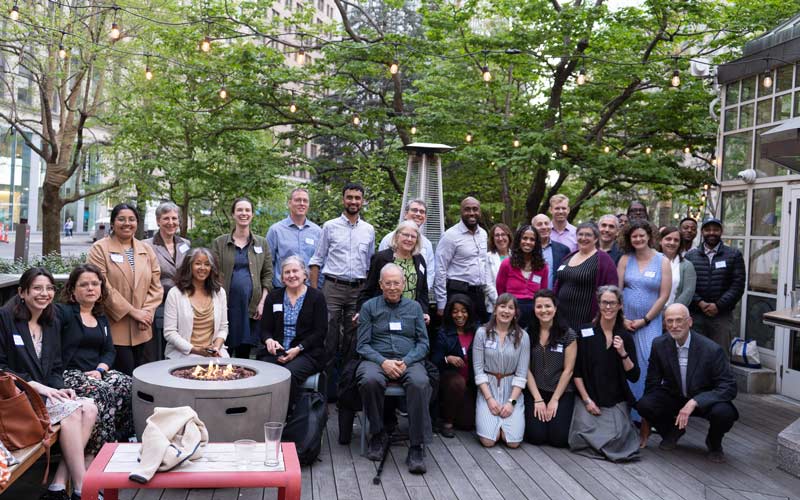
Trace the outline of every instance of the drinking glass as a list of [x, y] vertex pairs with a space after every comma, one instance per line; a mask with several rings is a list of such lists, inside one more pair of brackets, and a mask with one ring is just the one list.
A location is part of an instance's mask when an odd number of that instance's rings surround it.
[[794, 318], [800, 317], [800, 290], [794, 290], [790, 292], [791, 302], [791, 313]]
[[278, 422], [268, 422], [264, 424], [265, 442], [265, 459], [264, 464], [268, 466], [275, 466], [279, 464], [279, 457], [282, 431], [285, 424]]
[[236, 463], [239, 468], [244, 469], [252, 462], [257, 442], [255, 440], [247, 439], [243, 439], [241, 440], [236, 440], [234, 443], [235, 457]]

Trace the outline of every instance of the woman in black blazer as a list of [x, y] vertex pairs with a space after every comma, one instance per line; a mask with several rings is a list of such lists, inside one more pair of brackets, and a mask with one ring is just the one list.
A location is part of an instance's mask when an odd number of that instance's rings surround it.
[[87, 447], [87, 453], [94, 454], [107, 442], [126, 441], [133, 433], [132, 400], [132, 377], [111, 369], [115, 359], [115, 350], [108, 320], [103, 312], [103, 301], [107, 298], [108, 292], [102, 272], [97, 266], [88, 263], [79, 265], [71, 272], [62, 293], [63, 304], [56, 305], [61, 329], [62, 360], [64, 369], [63, 377], [65, 386], [76, 391], [76, 395], [93, 399], [98, 408], [98, 419]]
[[308, 274], [304, 261], [296, 255], [290, 255], [281, 264], [281, 280], [284, 286], [273, 290], [268, 294], [261, 323], [261, 340], [265, 347], [258, 355], [259, 360], [275, 363], [283, 366], [291, 372], [291, 382], [289, 411], [291, 412], [299, 394], [299, 389], [308, 377], [324, 369], [326, 358], [324, 344], [328, 323], [327, 305], [323, 293], [306, 285]]
[[46, 492], [42, 498], [56, 500], [68, 500], [65, 484], [70, 480], [75, 491], [80, 492], [86, 469], [84, 451], [97, 417], [97, 408], [91, 400], [77, 398], [74, 390], [65, 388], [62, 376], [61, 345], [58, 324], [52, 303], [55, 293], [55, 282], [51, 274], [45, 268], [35, 267], [27, 270], [20, 278], [18, 292], [0, 312], [0, 370], [12, 372], [27, 381], [45, 400], [52, 424], [61, 423], [59, 441], [62, 451], [62, 457], [51, 485], [54, 490]]
[[365, 285], [358, 297], [357, 306], [357, 312], [364, 303], [371, 298], [381, 295], [379, 283], [381, 269], [388, 263], [394, 263], [400, 266], [404, 273], [406, 284], [402, 296], [419, 302], [427, 325], [430, 318], [427, 312], [429, 308], [427, 278], [427, 264], [421, 253], [422, 245], [419, 227], [412, 221], [403, 221], [398, 225], [393, 237], [390, 248], [376, 253], [372, 258]]

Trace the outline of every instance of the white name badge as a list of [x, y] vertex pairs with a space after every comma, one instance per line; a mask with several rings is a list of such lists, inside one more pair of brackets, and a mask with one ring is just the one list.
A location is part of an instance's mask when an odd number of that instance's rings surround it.
[[424, 265], [420, 264], [419, 269], [421, 273], [425, 273], [425, 269]]
[[283, 304], [279, 304], [275, 303], [277, 304], [273, 304], [272, 310], [274, 311], [272, 312], [283, 312]]
[[486, 340], [484, 344], [484, 347], [487, 349], [496, 349], [497, 347], [497, 341], [495, 340]]
[[557, 271], [561, 271], [561, 270], [565, 269], [566, 265], [563, 264], [558, 267]]
[[263, 253], [263, 248], [260, 246], [254, 246], [254, 251], [256, 254], [260, 254]]
[[656, 275], [657, 274], [653, 271], [648, 271], [644, 273], [644, 276], [648, 278], [654, 278]]
[[550, 351], [561, 353], [563, 352], [563, 344], [558, 344], [550, 349], [552, 350]]
[[541, 284], [542, 280], [541, 276], [537, 275], [533, 275], [532, 279], [533, 283], [537, 284]]
[[124, 260], [122, 255], [121, 254], [112, 253], [111, 252], [110, 257], [113, 262], [119, 263], [122, 263]]
[[467, 354], [467, 349], [464, 347], [462, 347], [462, 353], [465, 357]]
[[184, 243], [178, 247], [178, 250], [182, 253], [187, 253], [190, 248], [188, 244]]
[[107, 327], [104, 326], [104, 336], [107, 337], [108, 335], [108, 331]]
[[314, 245], [315, 241], [313, 238], [305, 238], [305, 243], [309, 245]]
[[400, 331], [402, 328], [401, 322], [397, 321], [393, 322], [389, 322], [389, 327], [390, 331]]
[[582, 330], [581, 328], [581, 333], [582, 337], [590, 337], [594, 335], [594, 332], [592, 328], [583, 328]]
[[717, 269], [726, 268], [726, 261], [719, 261], [715, 263], [715, 268]]
[[21, 336], [17, 334], [14, 334], [13, 337], [14, 344], [17, 346], [24, 346], [24, 342]]

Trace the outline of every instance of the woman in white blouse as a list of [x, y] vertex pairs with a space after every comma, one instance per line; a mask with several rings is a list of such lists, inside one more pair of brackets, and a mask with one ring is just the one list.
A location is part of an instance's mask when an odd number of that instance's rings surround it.
[[487, 313], [492, 313], [494, 304], [498, 297], [496, 286], [496, 278], [502, 261], [509, 257], [513, 239], [512, 230], [505, 223], [498, 223], [493, 226], [488, 234], [488, 242], [486, 266], [486, 271], [487, 283], [485, 287], [486, 297], [486, 307]]

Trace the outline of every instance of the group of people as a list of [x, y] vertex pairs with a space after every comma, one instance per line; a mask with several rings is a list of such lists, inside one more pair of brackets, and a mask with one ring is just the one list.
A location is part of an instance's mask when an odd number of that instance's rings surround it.
[[425, 473], [425, 446], [435, 429], [450, 438], [456, 428], [475, 429], [483, 445], [544, 443], [614, 460], [634, 459], [652, 424], [663, 437], [661, 448], [673, 447], [692, 414], [712, 421], [708, 444], [712, 459], [722, 460], [722, 437], [737, 417], [731, 401], [737, 392], [726, 361], [732, 326], [732, 312], [744, 289], [742, 253], [721, 243], [722, 222], [712, 218], [702, 222], [702, 244], [692, 249], [698, 226], [692, 218], [657, 231], [647, 219], [645, 206], [635, 202], [626, 214], [602, 216], [596, 223], [569, 224], [569, 199], [557, 194], [550, 201], [550, 216], [540, 213], [514, 231], [502, 223], [484, 231], [479, 201], [470, 197], [461, 201], [459, 222], [440, 236], [436, 248], [423, 233], [427, 218], [427, 203], [417, 198], [406, 203], [402, 222], [375, 247], [375, 228], [361, 217], [365, 188], [350, 182], [342, 190], [343, 214], [319, 226], [308, 219], [309, 191], [297, 187], [288, 196], [288, 217], [272, 225], [264, 238], [250, 231], [255, 209], [249, 198], [237, 198], [230, 209], [234, 227], [203, 249], [180, 235], [181, 215], [178, 206], [165, 201], [155, 210], [159, 230], [148, 241], [135, 239], [140, 217], [136, 208], [123, 202], [112, 209], [110, 235], [91, 246], [87, 263], [74, 269], [64, 289], [63, 304], [54, 304], [55, 282], [48, 271], [34, 267], [21, 276], [18, 296], [0, 314], [0, 367], [29, 379], [47, 401], [54, 421], [61, 420], [63, 459], [46, 498], [63, 499], [68, 478], [78, 498], [86, 459], [105, 442], [131, 436], [130, 376], [135, 367], [164, 357], [254, 357], [286, 367], [291, 373], [290, 411], [307, 376], [325, 371], [333, 381], [348, 361], [360, 360], [355, 377], [371, 433], [367, 457], [379, 461], [388, 445], [392, 407], [383, 404], [387, 384], [402, 385], [409, 422], [408, 470]]

